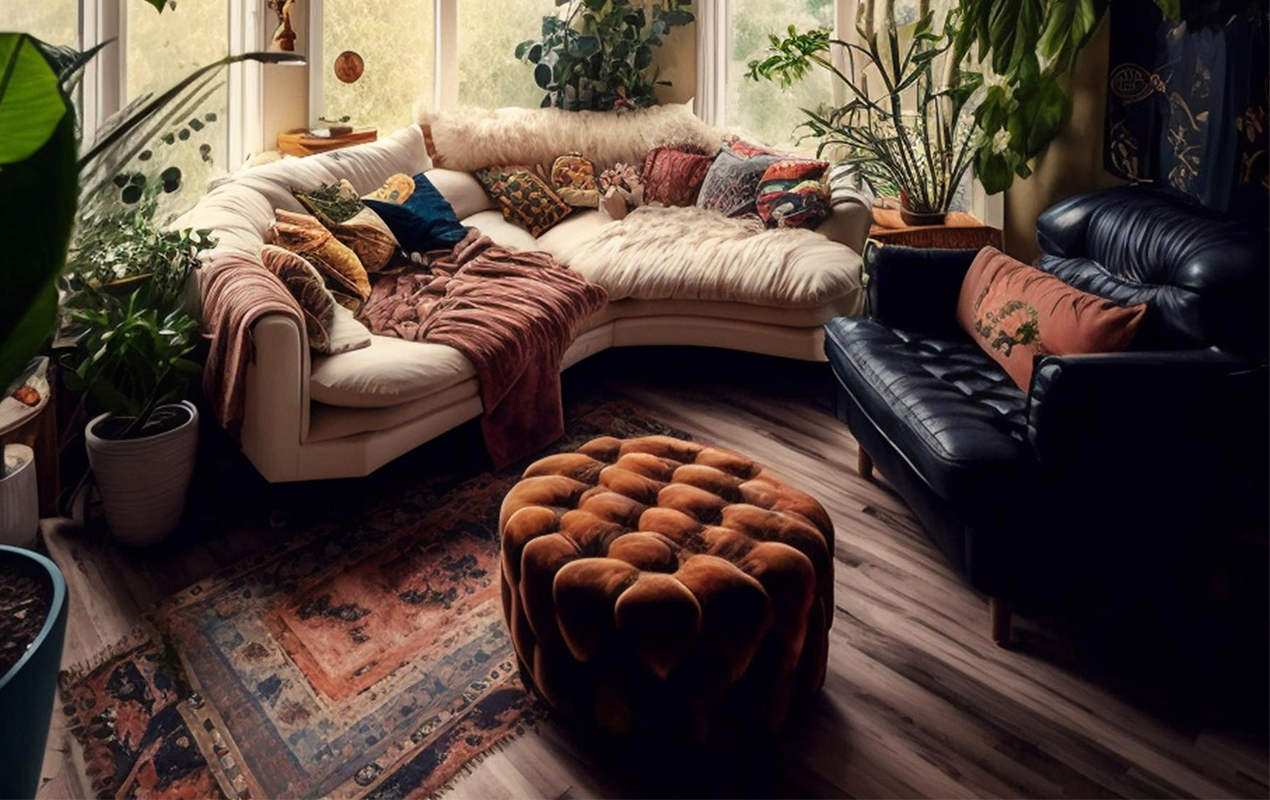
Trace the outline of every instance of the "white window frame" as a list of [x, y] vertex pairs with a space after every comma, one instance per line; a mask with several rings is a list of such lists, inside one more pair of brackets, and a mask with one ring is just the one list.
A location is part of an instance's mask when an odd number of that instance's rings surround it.
[[[85, 143], [93, 142], [105, 121], [124, 106], [126, 94], [126, 69], [127, 15], [145, 10], [131, 7], [142, 0], [79, 0], [80, 50], [114, 38], [114, 44], [102, 49], [86, 68], [82, 83], [83, 99], [82, 137]], [[251, 154], [263, 151], [263, 71], [259, 63], [248, 62], [231, 66], [226, 77], [228, 98], [227, 121], [227, 161], [221, 167], [232, 173]], [[228, 53], [235, 54], [264, 49], [265, 0], [231, 0], [225, 29]]]
[[[459, 106], [458, 31], [459, 0], [433, 0], [433, 13], [434, 31], [433, 110], [454, 108]], [[324, 125], [318, 118], [324, 114], [324, 82], [327, 76], [323, 39], [323, 0], [308, 0], [308, 53], [309, 125], [315, 128]]]

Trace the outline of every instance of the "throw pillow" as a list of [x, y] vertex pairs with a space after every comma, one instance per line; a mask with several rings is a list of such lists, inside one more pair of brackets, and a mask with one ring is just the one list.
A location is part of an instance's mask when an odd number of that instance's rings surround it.
[[978, 253], [963, 281], [956, 312], [957, 322], [989, 356], [999, 363], [1023, 391], [1029, 391], [1035, 356], [1048, 354], [1067, 355], [1121, 351], [1128, 347], [1146, 311], [1146, 304], [1124, 307], [1104, 298], [1075, 289], [1055, 276], [1022, 263], [991, 247], [985, 247]]
[[405, 202], [414, 191], [415, 183], [411, 176], [400, 173], [389, 177], [380, 188], [364, 196], [362, 200], [375, 200], [399, 204]]
[[527, 168], [513, 166], [509, 167], [492, 167], [476, 171], [475, 175], [495, 204], [499, 206], [506, 220], [525, 228], [536, 239], [572, 213], [572, 208], [540, 177]]
[[751, 143], [741, 139], [737, 138], [728, 143], [726, 147], [739, 155], [746, 157], [750, 157], [758, 155], [772, 155], [786, 157], [789, 155], [776, 150], [762, 145]]
[[459, 220], [452, 206], [423, 173], [413, 177], [411, 191], [400, 204], [384, 200], [368, 199], [364, 202], [383, 219], [402, 247], [409, 253], [421, 253], [452, 247], [465, 237], [466, 229]]
[[401, 248], [391, 229], [381, 217], [366, 206], [348, 181], [343, 179], [338, 183], [328, 184], [307, 192], [292, 192], [299, 202], [317, 219], [333, 233], [336, 238], [355, 252], [367, 273], [374, 274], [388, 267]]
[[728, 147], [721, 150], [706, 174], [696, 202], [698, 207], [720, 211], [728, 216], [739, 216], [755, 212], [758, 188], [766, 169], [781, 160], [777, 155], [763, 155], [745, 156]]
[[592, 161], [579, 154], [574, 153], [560, 156], [554, 161], [550, 171], [550, 182], [557, 194], [570, 206], [594, 209], [599, 205], [600, 196], [595, 165]]
[[330, 343], [329, 354], [334, 355], [357, 350], [368, 347], [372, 344], [371, 332], [365, 325], [358, 321], [351, 310], [343, 306], [336, 304], [332, 323], [328, 331]]
[[824, 178], [829, 165], [825, 162], [803, 159], [784, 159], [770, 166], [764, 173], [757, 189], [756, 211], [768, 227], [791, 227], [814, 228], [829, 217], [832, 209]]
[[667, 206], [690, 206], [695, 203], [704, 180], [714, 160], [713, 156], [666, 147], [658, 147], [649, 152], [644, 161], [641, 178], [645, 187], [644, 200], [649, 203], [659, 202]]
[[330, 331], [334, 324], [336, 303], [323, 278], [316, 268], [301, 256], [279, 246], [266, 244], [261, 248], [260, 257], [264, 267], [277, 276], [296, 300], [303, 312], [309, 344], [312, 350], [321, 353], [329, 353], [331, 349]]
[[332, 232], [314, 217], [278, 209], [268, 237], [270, 242], [303, 257], [323, 275], [328, 286], [352, 299], [357, 306], [369, 299], [371, 289], [368, 276], [356, 254], [347, 246], [336, 239]]

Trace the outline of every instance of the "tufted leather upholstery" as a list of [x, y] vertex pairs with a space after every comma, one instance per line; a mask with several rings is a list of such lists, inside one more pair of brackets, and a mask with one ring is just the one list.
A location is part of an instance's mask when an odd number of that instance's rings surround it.
[[823, 685], [833, 607], [832, 523], [818, 501], [780, 482], [765, 469], [737, 453], [662, 436], [623, 440], [606, 437], [532, 463], [504, 500], [500, 515], [504, 609], [525, 679], [559, 712], [592, 720], [609, 733], [682, 733], [700, 742], [721, 730], [778, 732], [796, 700]]
[[1071, 198], [1048, 209], [1038, 219], [1038, 241], [1044, 253], [1037, 266], [1053, 273], [1071, 285], [1125, 305], [1147, 302], [1149, 309], [1135, 339], [1135, 349], [1219, 346], [1241, 353], [1265, 354], [1267, 342], [1264, 327], [1268, 269], [1266, 234], [1227, 219], [1172, 191], [1143, 187], [1126, 187]]
[[867, 414], [911, 461], [914, 468], [942, 497], [991, 496], [1016, 474], [1026, 452], [1026, 397], [1003, 370], [968, 337], [944, 338], [895, 329], [871, 319], [837, 318], [826, 325], [826, 335], [833, 345], [825, 347], [838, 378]]
[[1243, 228], [1165, 191], [1128, 187], [1073, 198], [1045, 211], [1038, 223], [1042, 267], [1081, 289], [1124, 303], [1146, 302], [1150, 308], [1131, 353], [1043, 357], [1038, 361], [1029, 392], [1023, 393], [953, 322], [962, 279], [975, 255], [970, 251], [922, 251], [888, 246], [866, 252], [870, 319], [837, 318], [826, 325], [826, 351], [840, 386], [838, 411], [879, 469], [901, 493], [954, 566], [978, 589], [999, 597], [1038, 596], [1100, 582], [1129, 589], [1169, 565], [1191, 564], [1200, 531], [1249, 528], [1249, 519], [1229, 519], [1239, 491], [1267, 473], [1264, 431], [1267, 377], [1263, 353], [1267, 339], [1265, 234]]

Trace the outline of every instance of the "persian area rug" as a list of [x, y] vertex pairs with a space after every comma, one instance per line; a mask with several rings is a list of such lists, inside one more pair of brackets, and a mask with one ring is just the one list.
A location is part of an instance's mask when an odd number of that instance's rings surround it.
[[[68, 726], [81, 748], [86, 782], [99, 796], [166, 798], [416, 798], [433, 796], [488, 752], [535, 725], [544, 711], [523, 689], [502, 614], [498, 575], [497, 517], [502, 498], [530, 460], [465, 480], [447, 477], [422, 478], [408, 491], [379, 501], [355, 524], [334, 524], [297, 534], [274, 550], [178, 592], [148, 613], [146, 626], [83, 669], [62, 675], [61, 699]], [[573, 449], [595, 436], [680, 435], [628, 403], [607, 403], [576, 419], [550, 451]]]

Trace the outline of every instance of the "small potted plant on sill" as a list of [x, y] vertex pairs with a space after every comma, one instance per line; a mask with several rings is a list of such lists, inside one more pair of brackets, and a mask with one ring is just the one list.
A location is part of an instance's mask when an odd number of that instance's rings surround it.
[[[895, 21], [893, 4], [888, 4], [890, 15], [880, 33], [862, 26], [858, 30], [859, 43], [834, 38], [826, 29], [801, 33], [791, 26], [784, 37], [772, 35], [768, 57], [750, 62], [747, 76], [754, 80], [772, 80], [788, 87], [814, 70], [826, 70], [846, 88], [847, 103], [835, 108], [805, 109], [804, 138], [818, 139], [817, 156], [833, 155], [853, 168], [878, 196], [898, 197], [904, 222], [911, 225], [941, 225], [970, 166], [981, 138], [974, 110], [981, 98], [982, 75], [962, 68], [965, 54], [956, 48], [959, 16], [948, 11], [937, 30], [934, 11], [928, 12], [901, 35]], [[846, 54], [846, 72], [834, 62], [834, 47]]]
[[57, 567], [45, 557], [25, 549], [0, 545], [0, 721], [0, 797], [32, 798], [37, 790], [44, 757], [65, 632], [67, 610], [65, 581]]

